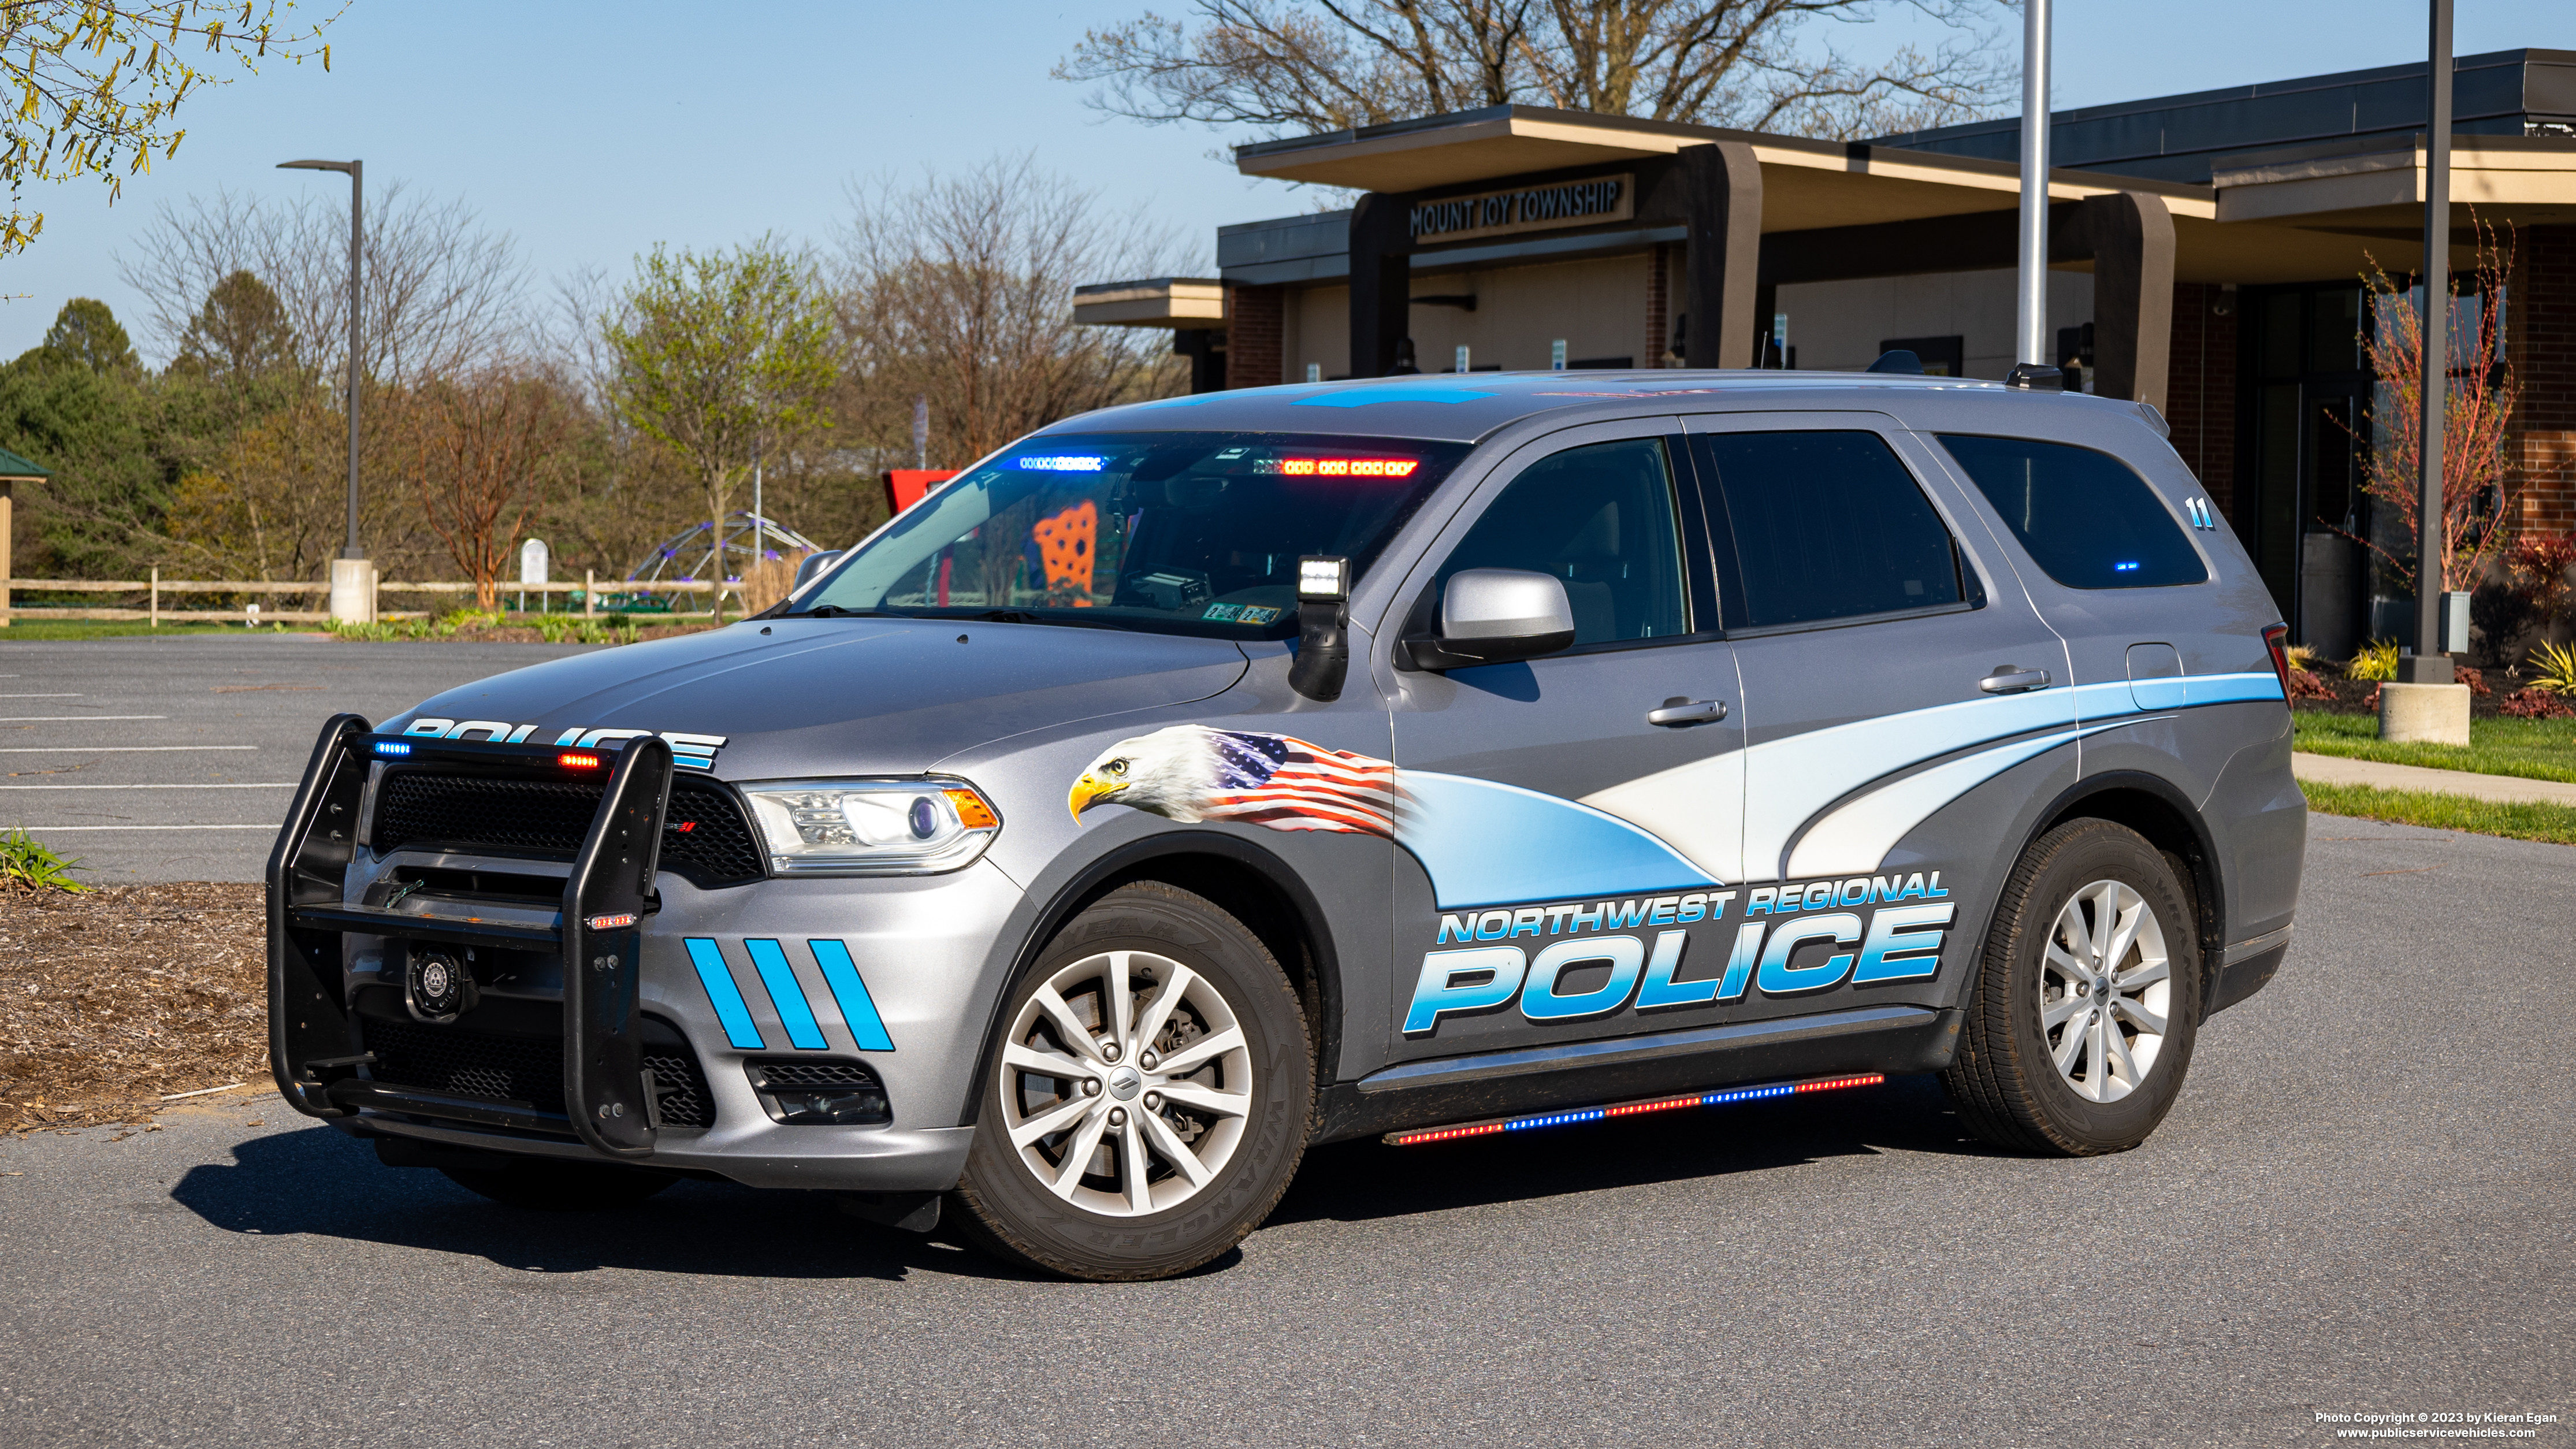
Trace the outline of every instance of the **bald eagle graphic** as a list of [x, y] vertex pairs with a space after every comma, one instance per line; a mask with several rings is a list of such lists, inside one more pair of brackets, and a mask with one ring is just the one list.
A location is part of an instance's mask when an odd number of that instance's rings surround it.
[[1095, 759], [1072, 786], [1068, 805], [1078, 821], [1084, 811], [1102, 803], [1121, 804], [1182, 823], [1222, 820], [1292, 831], [1317, 830], [1367, 834], [1393, 839], [1393, 810], [1399, 794], [1392, 762], [1325, 748], [1280, 735], [1181, 724], [1118, 742]]

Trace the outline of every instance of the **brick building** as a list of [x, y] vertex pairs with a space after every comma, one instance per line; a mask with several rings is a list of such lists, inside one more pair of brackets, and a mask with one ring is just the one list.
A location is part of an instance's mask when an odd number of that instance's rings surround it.
[[[1352, 188], [1355, 207], [1220, 228], [1217, 278], [1106, 283], [1077, 294], [1078, 320], [1171, 328], [1201, 391], [1457, 368], [1863, 367], [1892, 347], [1915, 352], [1929, 371], [1992, 379], [2012, 365], [2018, 121], [2004, 119], [1849, 144], [1510, 105], [1237, 148], [1240, 172]], [[2360, 338], [2378, 321], [2361, 279], [2374, 267], [2402, 280], [2420, 265], [2425, 67], [2418, 63], [2053, 114], [2051, 320], [2062, 356], [2090, 391], [2148, 402], [2255, 556], [2299, 638], [2335, 653], [2404, 628], [2412, 603], [2356, 541], [2390, 536], [2358, 482], [2373, 432]], [[2473, 264], [2471, 218], [2510, 229], [2516, 262], [2501, 299], [2507, 351], [2523, 393], [2510, 448], [2521, 528], [2576, 529], [2576, 52], [2520, 50], [2458, 60], [2454, 127], [2455, 272]]]

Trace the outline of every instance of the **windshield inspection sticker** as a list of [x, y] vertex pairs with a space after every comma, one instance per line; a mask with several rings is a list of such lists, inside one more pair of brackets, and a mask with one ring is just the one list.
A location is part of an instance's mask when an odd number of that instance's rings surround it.
[[1250, 605], [1217, 603], [1208, 605], [1200, 617], [1205, 621], [1237, 622], [1259, 625], [1269, 624], [1285, 612], [1280, 608]]

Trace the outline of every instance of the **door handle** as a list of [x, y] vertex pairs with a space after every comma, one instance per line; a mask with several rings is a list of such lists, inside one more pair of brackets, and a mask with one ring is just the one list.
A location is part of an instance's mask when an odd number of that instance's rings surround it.
[[1990, 694], [2008, 694], [2047, 688], [2051, 681], [2047, 670], [2025, 669], [2015, 665], [2006, 664], [1997, 667], [1979, 682], [1979, 689]]
[[1672, 697], [1663, 706], [1649, 711], [1646, 716], [1648, 723], [1659, 726], [1676, 727], [1719, 721], [1726, 718], [1728, 710], [1725, 702], [1716, 700], [1695, 701], [1684, 697]]

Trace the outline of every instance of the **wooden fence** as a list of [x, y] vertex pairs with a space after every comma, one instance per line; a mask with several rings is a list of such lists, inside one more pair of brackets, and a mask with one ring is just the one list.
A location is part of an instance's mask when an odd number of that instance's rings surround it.
[[[253, 603], [234, 608], [163, 608], [163, 595], [245, 595], [318, 597], [327, 604], [328, 582], [212, 581], [162, 579], [157, 569], [145, 580], [0, 579], [0, 629], [16, 617], [37, 620], [148, 621], [154, 627], [166, 622], [329, 622], [329, 609], [270, 609]], [[477, 586], [471, 582], [371, 580], [370, 619], [379, 621], [432, 618], [435, 610], [383, 611], [382, 595], [473, 595]], [[613, 583], [605, 592], [633, 596], [676, 594], [711, 595], [712, 615], [721, 621], [726, 594], [740, 601], [741, 585], [733, 582], [671, 581], [638, 586]], [[597, 603], [602, 593], [594, 574], [586, 571], [582, 583], [496, 584], [496, 595], [580, 594], [582, 618], [603, 617]], [[14, 596], [19, 593], [144, 594], [144, 608], [15, 605]], [[645, 623], [658, 618], [702, 618], [707, 616], [617, 612], [609, 615]]]

